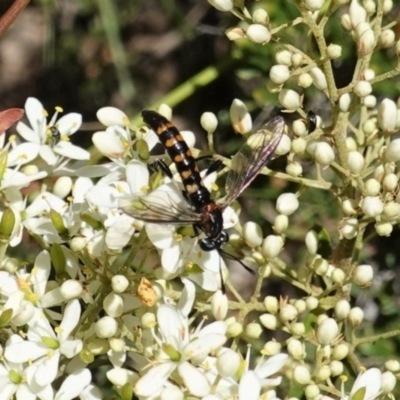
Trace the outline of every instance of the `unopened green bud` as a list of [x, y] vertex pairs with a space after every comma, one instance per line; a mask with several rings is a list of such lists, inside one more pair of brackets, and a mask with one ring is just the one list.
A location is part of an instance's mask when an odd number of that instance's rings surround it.
[[68, 229], [65, 227], [64, 222], [61, 215], [56, 211], [53, 209], [51, 209], [49, 215], [52, 222], [52, 223], [56, 229], [61, 238], [65, 238], [68, 237], [69, 233]]
[[136, 148], [139, 158], [140, 161], [147, 162], [149, 159], [149, 148], [147, 142], [144, 140], [142, 139], [138, 141], [136, 145]]
[[95, 357], [94, 358], [94, 354], [89, 350], [91, 349], [84, 347], [79, 354], [80, 359], [86, 364], [89, 364], [93, 362]]
[[0, 327], [2, 327], [8, 325], [8, 324], [11, 319], [13, 315], [13, 309], [7, 309], [3, 311], [0, 317]]
[[94, 355], [100, 355], [105, 354], [109, 351], [110, 347], [109, 343], [107, 340], [103, 339], [94, 339], [87, 344], [87, 349]]
[[243, 331], [243, 327], [240, 323], [236, 322], [230, 324], [227, 329], [227, 337], [236, 337], [240, 335]]
[[87, 214], [80, 214], [80, 217], [82, 221], [87, 223], [89, 225], [94, 229], [97, 230], [102, 228], [102, 224], [97, 220], [91, 216]]
[[13, 231], [15, 223], [15, 216], [13, 211], [9, 208], [7, 208], [4, 212], [1, 218], [0, 225], [0, 240], [7, 241], [9, 240]]
[[2, 150], [0, 154], [0, 181], [3, 179], [5, 171], [7, 166], [8, 158], [8, 153], [6, 150]]
[[53, 243], [51, 247], [50, 254], [51, 260], [53, 265], [56, 272], [56, 277], [61, 277], [65, 272], [65, 265], [66, 263], [65, 256], [60, 245], [57, 243]]
[[128, 382], [122, 387], [121, 394], [121, 399], [124, 400], [131, 400], [133, 397], [133, 387], [131, 383], [129, 382]]

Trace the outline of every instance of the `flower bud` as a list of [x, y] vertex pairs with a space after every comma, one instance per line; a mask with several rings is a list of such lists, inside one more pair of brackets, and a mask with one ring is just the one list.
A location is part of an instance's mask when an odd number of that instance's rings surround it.
[[233, 1], [231, 0], [208, 0], [209, 4], [211, 5], [218, 10], [224, 12], [228, 12], [232, 10], [233, 8]]
[[368, 15], [372, 16], [376, 11], [376, 5], [374, 1], [375, 0], [363, 0], [363, 5]]
[[300, 322], [296, 322], [291, 325], [291, 332], [293, 336], [297, 337], [301, 337], [305, 335], [306, 329], [304, 323]]
[[359, 326], [362, 322], [364, 318], [364, 314], [363, 310], [359, 307], [355, 307], [350, 310], [348, 318], [348, 319], [354, 328], [355, 327]]
[[388, 370], [394, 372], [398, 372], [400, 369], [400, 364], [399, 360], [393, 359], [389, 359], [384, 363], [384, 367]]
[[128, 288], [129, 284], [129, 280], [123, 275], [114, 275], [111, 280], [111, 286], [114, 292], [118, 293], [122, 293]]
[[320, 90], [324, 90], [327, 89], [327, 81], [325, 75], [321, 69], [317, 67], [315, 67], [310, 70], [310, 74], [313, 79], [313, 82], [314, 86]]
[[144, 314], [143, 314], [141, 318], [141, 325], [143, 329], [150, 329], [156, 326], [157, 324], [156, 317], [154, 313], [148, 312]]
[[70, 176], [63, 176], [58, 178], [54, 185], [53, 189], [53, 193], [60, 198], [63, 199], [69, 194], [72, 188], [73, 182]]
[[343, 112], [347, 112], [349, 109], [351, 102], [351, 95], [348, 93], [342, 94], [339, 100], [339, 106], [341, 111]]
[[289, 136], [287, 135], [283, 135], [278, 145], [275, 150], [275, 154], [278, 155], [283, 155], [288, 154], [291, 148], [291, 140]]
[[305, 385], [309, 384], [311, 380], [311, 376], [310, 373], [306, 367], [302, 365], [298, 365], [294, 368], [293, 373], [293, 378], [295, 382], [301, 385]]
[[373, 277], [373, 268], [369, 265], [360, 265], [355, 268], [353, 277], [353, 281], [356, 285], [361, 286], [366, 286], [371, 284]]
[[227, 348], [220, 352], [217, 358], [216, 367], [219, 374], [222, 378], [226, 378], [234, 376], [238, 370], [240, 366], [241, 362], [241, 358], [238, 353], [233, 350]]
[[[397, 108], [395, 102], [387, 98], [385, 98], [381, 103], [378, 108], [378, 124], [382, 131], [390, 133], [394, 131], [397, 117]], [[400, 139], [394, 139], [389, 145], [386, 151], [386, 160], [391, 161], [397, 162], [400, 158]], [[395, 147], [390, 150], [389, 149], [396, 141]]]
[[327, 48], [327, 54], [330, 59], [336, 59], [342, 56], [342, 48], [340, 45], [334, 44], [330, 44]]
[[393, 6], [393, 1], [391, 0], [384, 0], [383, 3], [383, 13], [386, 14], [390, 12], [392, 10]]
[[314, 384], [307, 385], [304, 391], [307, 400], [308, 399], [315, 399], [320, 398], [317, 396], [321, 393], [320, 392], [318, 385]]
[[277, 211], [281, 214], [288, 215], [286, 216], [290, 215], [296, 211], [299, 206], [299, 202], [295, 194], [293, 193], [284, 193], [279, 196], [277, 200], [276, 207]]
[[244, 30], [238, 27], [233, 27], [225, 30], [225, 34], [230, 41], [234, 41], [242, 39], [246, 37]]
[[279, 254], [283, 247], [284, 242], [283, 241], [282, 237], [277, 235], [268, 235], [264, 240], [262, 244], [262, 253], [267, 259], [274, 258]]
[[349, 9], [349, 14], [351, 22], [352, 28], [353, 30], [357, 27], [359, 23], [365, 22], [367, 19], [367, 13], [365, 9], [360, 3], [358, 0], [351, 0], [351, 3]]
[[281, 64], [290, 66], [292, 63], [292, 58], [291, 60], [292, 54], [290, 51], [286, 50], [279, 50], [275, 55], [275, 60], [277, 64]]
[[346, 147], [348, 151], [356, 151], [358, 148], [357, 142], [351, 137], [346, 137], [345, 141]]
[[90, 352], [94, 355], [100, 355], [105, 354], [108, 352], [110, 348], [109, 343], [107, 340], [95, 338], [96, 339], [89, 339], [91, 340], [87, 343], [87, 347]]
[[263, 240], [263, 236], [261, 227], [257, 224], [255, 222], [249, 221], [249, 222], [244, 223], [242, 233], [243, 231], [243, 237], [247, 245], [252, 248], [256, 247], [261, 245]]
[[388, 371], [385, 371], [382, 375], [382, 380], [381, 389], [383, 394], [388, 394], [393, 391], [396, 385], [397, 381], [395, 376], [392, 372]]
[[368, 95], [372, 92], [372, 85], [367, 81], [358, 81], [354, 87], [354, 93], [359, 97], [364, 97]]
[[303, 73], [298, 76], [297, 85], [303, 88], [307, 88], [311, 86], [313, 84], [313, 80], [312, 76], [308, 73]]
[[387, 192], [391, 192], [395, 190], [397, 187], [398, 183], [398, 179], [397, 175], [393, 173], [388, 173], [383, 179], [382, 184], [383, 190]]
[[396, 162], [400, 160], [400, 139], [396, 139], [392, 140], [388, 147], [386, 149], [385, 156], [385, 160], [389, 162]]
[[[292, 124], [292, 129], [295, 135], [300, 136], [306, 136], [308, 132], [306, 122], [302, 119], [296, 119], [298, 120], [294, 120]], [[292, 148], [293, 146], [293, 142], [298, 139], [294, 139], [292, 142]]]
[[306, 311], [306, 303], [303, 299], [299, 299], [294, 302], [294, 305], [298, 313], [299, 314], [304, 313], [302, 312]]
[[304, 4], [307, 9], [312, 12], [317, 11], [321, 9], [324, 3], [324, 0], [304, 0]]
[[344, 366], [342, 362], [335, 360], [329, 364], [329, 367], [331, 371], [331, 375], [334, 377], [343, 374], [344, 368]]
[[381, 185], [377, 179], [371, 178], [367, 180], [365, 184], [365, 192], [367, 196], [376, 196], [380, 193], [381, 187]]
[[237, 322], [235, 322], [233, 323], [228, 325], [227, 332], [227, 337], [230, 338], [236, 337], [242, 334], [243, 330], [243, 325]]
[[272, 296], [266, 296], [264, 299], [264, 305], [267, 311], [272, 314], [275, 314], [278, 310], [279, 305], [278, 304], [278, 300], [276, 297]]
[[230, 110], [230, 117], [232, 125], [235, 131], [242, 134], [249, 133], [252, 129], [252, 121], [251, 116], [247, 109], [245, 105], [242, 101], [238, 99], [234, 99], [231, 105]]
[[399, 57], [400, 55], [400, 41], [399, 39], [396, 43], [396, 45], [395, 49], [397, 57]]
[[207, 132], [214, 133], [218, 125], [218, 121], [216, 116], [214, 113], [210, 112], [205, 112], [201, 115], [200, 122], [200, 123], [204, 130]]
[[349, 346], [345, 343], [341, 343], [339, 344], [333, 348], [332, 354], [332, 358], [335, 360], [342, 360], [346, 358], [349, 352]]
[[363, 170], [365, 162], [364, 159], [363, 155], [357, 151], [350, 151], [347, 156], [347, 159], [348, 167], [351, 173], [358, 175]]
[[121, 353], [125, 348], [125, 343], [123, 339], [117, 338], [111, 338], [109, 341], [110, 347], [113, 351], [117, 353]]
[[318, 326], [316, 334], [316, 337], [319, 343], [324, 346], [326, 345], [330, 345], [332, 342], [337, 336], [339, 332], [339, 328], [336, 322], [333, 318], [327, 318]]
[[60, 288], [60, 293], [63, 297], [63, 298], [67, 300], [71, 300], [75, 298], [77, 298], [82, 294], [83, 290], [82, 284], [78, 281], [73, 279], [69, 279], [69, 280], [64, 281]]
[[339, 320], [342, 320], [347, 318], [350, 310], [350, 304], [347, 300], [343, 299], [340, 299], [336, 304], [334, 308], [336, 318]]
[[164, 103], [162, 103], [157, 109], [158, 113], [165, 117], [166, 119], [170, 120], [172, 117], [172, 108], [168, 105]]
[[382, 48], [388, 48], [394, 45], [396, 37], [394, 31], [390, 29], [387, 29], [383, 30], [379, 38], [379, 41]]
[[261, 335], [263, 331], [263, 330], [260, 324], [256, 323], [253, 322], [246, 325], [245, 331], [245, 335], [249, 338], [254, 339], [258, 339]]
[[315, 259], [313, 263], [313, 268], [316, 274], [321, 276], [325, 276], [328, 270], [328, 267], [329, 265], [327, 260], [318, 257], [318, 258]]
[[317, 162], [323, 165], [327, 165], [331, 164], [334, 160], [335, 156], [334, 152], [332, 148], [328, 143], [324, 142], [318, 142], [315, 147], [314, 154], [315, 158]]
[[311, 311], [315, 309], [319, 306], [319, 300], [316, 298], [311, 296], [306, 299], [306, 301], [307, 309]]
[[383, 213], [385, 218], [389, 219], [393, 219], [398, 218], [400, 211], [400, 205], [392, 200], [384, 205], [384, 208]]
[[369, 95], [365, 97], [363, 101], [364, 105], [369, 108], [374, 108], [376, 106], [377, 102], [377, 101], [376, 97], [372, 95]]
[[354, 215], [357, 211], [357, 205], [356, 200], [352, 199], [345, 199], [342, 204], [342, 210], [345, 214], [350, 215]]
[[343, 28], [347, 31], [351, 31], [353, 29], [351, 21], [349, 14], [345, 13], [346, 14], [342, 14], [341, 19], [341, 24]]
[[104, 299], [103, 303], [103, 307], [106, 312], [110, 317], [117, 318], [121, 316], [123, 312], [123, 301], [122, 297], [115, 293], [111, 292]]
[[85, 238], [76, 236], [77, 237], [72, 238], [72, 239], [70, 242], [71, 250], [75, 252], [81, 252], [86, 247], [86, 243], [87, 243]]
[[267, 313], [260, 315], [260, 321], [264, 327], [265, 327], [270, 330], [276, 330], [276, 329], [278, 325], [278, 321], [277, 319], [274, 315]]
[[326, 381], [331, 375], [331, 370], [329, 366], [327, 365], [323, 365], [325, 366], [321, 366], [321, 367], [318, 371], [315, 377], [318, 381]]
[[211, 310], [213, 315], [216, 320], [223, 320], [226, 318], [228, 311], [228, 299], [225, 293], [224, 295], [221, 290], [217, 290], [212, 296], [211, 301]]
[[333, 282], [339, 284], [343, 284], [346, 278], [346, 275], [344, 271], [339, 268], [334, 268], [331, 274], [331, 278]]
[[101, 338], [110, 338], [114, 336], [116, 334], [118, 327], [117, 321], [113, 318], [109, 316], [107, 316], [100, 318], [95, 324], [95, 331], [98, 337]]
[[289, 304], [287, 304], [280, 308], [279, 315], [280, 317], [283, 322], [288, 322], [292, 321], [297, 318], [298, 314], [298, 313], [296, 309], [293, 305]]
[[66, 228], [62, 217], [58, 212], [53, 209], [50, 209], [49, 215], [52, 223], [55, 228], [62, 239], [63, 238], [68, 237], [69, 233], [68, 229]]
[[281, 234], [286, 231], [287, 227], [288, 229], [289, 221], [288, 216], [283, 214], [278, 214], [275, 218], [273, 226], [274, 231], [279, 234]]
[[281, 105], [287, 110], [291, 111], [295, 111], [300, 107], [301, 103], [299, 94], [293, 90], [289, 89], [282, 89], [279, 94], [278, 99]]
[[287, 350], [290, 356], [295, 360], [301, 360], [305, 358], [306, 357], [306, 353], [304, 344], [299, 340], [295, 339], [290, 339], [287, 345]]
[[310, 255], [314, 255], [317, 254], [318, 248], [319, 239], [318, 238], [318, 234], [313, 230], [309, 230], [311, 231], [308, 231], [305, 237], [305, 244]]
[[281, 344], [279, 342], [272, 340], [267, 342], [266, 342], [263, 348], [262, 353], [266, 353], [266, 355], [274, 355], [280, 353], [282, 348]]
[[255, 24], [259, 24], [264, 25], [268, 24], [269, 20], [269, 16], [266, 10], [262, 8], [259, 8], [255, 10], [252, 15], [252, 19]]
[[286, 173], [291, 176], [296, 177], [301, 176], [303, 171], [302, 165], [298, 162], [294, 161], [295, 162], [289, 162], [286, 167]]
[[0, 240], [7, 241], [11, 240], [12, 233], [14, 229], [15, 223], [15, 218], [14, 211], [10, 208], [6, 208], [1, 217], [0, 226]]
[[380, 215], [383, 211], [383, 203], [382, 201], [379, 197], [367, 196], [361, 201], [360, 208], [361, 206], [362, 210], [367, 217], [374, 218]]
[[271, 39], [271, 34], [267, 27], [263, 25], [259, 24], [253, 24], [248, 27], [246, 31], [246, 35], [252, 42], [257, 43], [263, 44], [268, 43]]
[[[373, 31], [370, 26], [370, 24], [366, 22], [361, 22], [356, 28], [355, 32], [358, 39], [357, 42], [357, 50], [360, 55], [366, 55], [372, 52], [376, 45], [375, 35]], [[362, 97], [364, 96], [359, 96]]]
[[382, 221], [377, 221], [374, 226], [375, 229], [378, 235], [381, 236], [390, 237], [393, 230], [393, 227], [391, 223]]
[[271, 80], [276, 84], [280, 85], [284, 83], [288, 80], [290, 76], [290, 72], [288, 66], [286, 65], [274, 65], [270, 70], [269, 75]]
[[345, 218], [342, 223], [340, 227], [340, 232], [343, 236], [345, 239], [350, 240], [356, 237], [358, 233], [359, 224], [358, 223], [358, 219], [356, 218]]

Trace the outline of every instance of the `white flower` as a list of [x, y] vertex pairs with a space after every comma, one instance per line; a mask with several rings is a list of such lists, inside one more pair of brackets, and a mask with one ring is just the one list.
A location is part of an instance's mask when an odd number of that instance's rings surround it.
[[18, 341], [6, 347], [4, 353], [5, 359], [10, 362], [17, 363], [22, 363], [41, 358], [33, 378], [37, 385], [44, 387], [52, 382], [57, 376], [61, 356], [72, 358], [81, 351], [83, 344], [81, 340], [72, 340], [68, 337], [78, 324], [81, 312], [80, 305], [78, 300], [73, 300], [67, 304], [63, 314], [63, 319], [59, 327], [54, 331], [49, 322], [42, 314], [41, 310], [37, 310], [36, 316], [29, 321], [28, 340], [23, 341]]
[[364, 372], [360, 373], [357, 378], [353, 385], [350, 395], [344, 395], [344, 385], [342, 385], [342, 393], [341, 400], [349, 400], [353, 399], [357, 397], [357, 393], [362, 394], [362, 400], [375, 400], [379, 396], [381, 392], [382, 378], [382, 374], [380, 370], [376, 368], [370, 368]]
[[[80, 128], [82, 121], [82, 115], [75, 113], [66, 114], [57, 121], [58, 113], [58, 109], [52, 118], [48, 123], [46, 116], [47, 113], [40, 101], [32, 97], [27, 99], [25, 106], [25, 111], [31, 127], [29, 127], [22, 122], [18, 123], [16, 128], [21, 137], [27, 141], [24, 148], [20, 149], [19, 154], [24, 149], [24, 154], [27, 159], [34, 159], [38, 154], [49, 166], [55, 166], [60, 163], [64, 157], [68, 159], [77, 160], [90, 160], [90, 153], [83, 149], [70, 143], [69, 136], [73, 134]], [[48, 126], [57, 128], [59, 135], [57, 144], [52, 143], [51, 131], [49, 130]], [[21, 153], [14, 162], [16, 166], [21, 159]]]
[[227, 339], [225, 335], [226, 331], [226, 324], [221, 321], [215, 322], [201, 329], [198, 328], [193, 335], [189, 334], [188, 320], [171, 305], [164, 304], [159, 307], [157, 314], [158, 330], [160, 337], [154, 336], [161, 350], [158, 362], [143, 376], [139, 380], [135, 386], [135, 391], [138, 396], [149, 397], [158, 392], [167, 381], [172, 372], [176, 370], [184, 384], [192, 395], [200, 397], [206, 396], [210, 390], [210, 384], [202, 371], [191, 363], [192, 360], [205, 359], [210, 352], [214, 351], [223, 345]]

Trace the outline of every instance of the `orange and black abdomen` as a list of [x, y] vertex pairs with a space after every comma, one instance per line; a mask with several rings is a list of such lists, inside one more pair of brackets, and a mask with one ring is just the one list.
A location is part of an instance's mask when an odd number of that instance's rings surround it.
[[167, 119], [155, 111], [149, 110], [143, 110], [142, 115], [143, 121], [157, 134], [161, 143], [163, 144], [171, 159], [175, 164], [178, 172], [180, 175], [190, 203], [200, 212], [210, 201], [210, 194], [204, 185], [194, 158], [189, 148], [177, 128]]

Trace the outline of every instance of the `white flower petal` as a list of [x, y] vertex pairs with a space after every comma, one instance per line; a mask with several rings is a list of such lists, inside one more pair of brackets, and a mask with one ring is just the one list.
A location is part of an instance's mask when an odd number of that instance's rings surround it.
[[371, 368], [366, 371], [359, 374], [356, 380], [353, 385], [350, 395], [350, 399], [360, 388], [365, 388], [366, 390], [364, 397], [365, 400], [372, 400], [376, 398], [379, 394], [381, 390], [382, 380], [382, 375], [381, 371], [377, 368]]
[[68, 113], [60, 118], [59, 120], [58, 118], [56, 125], [61, 135], [65, 134], [69, 136], [76, 132], [80, 127], [82, 124], [82, 115], [78, 113]]
[[82, 350], [83, 346], [83, 342], [80, 340], [68, 340], [61, 344], [60, 349], [60, 353], [64, 355], [66, 357], [70, 359], [74, 357], [76, 355]]
[[172, 344], [179, 343], [181, 347], [185, 346], [189, 339], [189, 335], [187, 322], [184, 319], [172, 305], [162, 304], [159, 308], [157, 312], [157, 320], [159, 325], [159, 329], [165, 341], [170, 342], [168, 343], [175, 342]]
[[210, 385], [205, 375], [198, 369], [188, 362], [182, 362], [178, 367], [178, 371], [186, 386], [191, 394], [195, 396], [202, 397], [207, 395], [210, 391]]
[[106, 231], [105, 241], [109, 249], [120, 249], [126, 246], [135, 230], [134, 224], [134, 219], [126, 214], [123, 214], [118, 217], [110, 228]]
[[80, 147], [76, 146], [71, 143], [67, 141], [62, 140], [56, 144], [53, 149], [55, 153], [59, 154], [70, 159], [77, 160], [89, 160], [90, 158], [90, 153]]
[[94, 185], [91, 179], [86, 177], [79, 177], [76, 181], [73, 186], [72, 193], [74, 203], [84, 203], [86, 199], [86, 194]]
[[258, 400], [260, 395], [261, 387], [260, 381], [255, 372], [253, 371], [246, 371], [242, 377], [239, 386], [239, 400]]
[[119, 158], [123, 157], [125, 150], [123, 145], [120, 139], [111, 133], [109, 132], [101, 131], [95, 133], [92, 137], [92, 141], [95, 146], [100, 152], [102, 154], [107, 157], [112, 158]]
[[134, 389], [137, 396], [149, 397], [153, 394], [157, 392], [164, 384], [167, 380], [170, 375], [175, 368], [175, 363], [164, 363], [151, 368], [143, 377], [142, 376], [136, 384]]
[[82, 177], [93, 178], [102, 177], [120, 168], [114, 163], [112, 162], [106, 164], [89, 166], [85, 166], [77, 170], [76, 173], [77, 176]]
[[124, 368], [113, 368], [106, 373], [106, 375], [109, 381], [113, 384], [121, 387], [123, 386], [127, 383], [133, 383], [137, 378], [137, 374], [134, 373], [134, 372]]
[[41, 299], [45, 293], [47, 283], [50, 273], [51, 267], [50, 254], [44, 249], [35, 259], [34, 268], [32, 272], [32, 277], [34, 284], [34, 291]]
[[99, 207], [112, 208], [118, 208], [118, 197], [120, 197], [119, 191], [115, 188], [110, 186], [100, 185], [96, 185], [89, 190], [86, 195], [86, 200], [90, 203]]
[[28, 142], [40, 145], [40, 139], [37, 133], [29, 127], [24, 123], [22, 122], [18, 122], [17, 126], [16, 124], [16, 129], [20, 136]]
[[103, 125], [108, 126], [116, 125], [121, 127], [125, 127], [129, 124], [129, 120], [125, 113], [117, 108], [113, 107], [103, 107], [97, 111], [96, 115], [98, 119]]
[[31, 126], [34, 131], [35, 131], [39, 138], [39, 143], [41, 143], [44, 138], [46, 125], [46, 120], [45, 115], [46, 113], [41, 102], [37, 98], [29, 97], [25, 103], [25, 112]]
[[146, 165], [136, 160], [134, 160], [127, 164], [126, 169], [126, 175], [128, 184], [130, 188], [132, 194], [143, 193], [143, 188], [147, 189], [149, 181], [149, 171]]
[[255, 373], [262, 379], [263, 379], [272, 375], [279, 371], [285, 364], [286, 363], [288, 359], [288, 355], [286, 354], [281, 353], [275, 355], [271, 357], [267, 360], [259, 365], [255, 368]]
[[147, 143], [150, 152], [159, 142], [159, 140], [157, 134], [152, 130], [150, 130], [145, 134], [144, 139]]
[[55, 350], [51, 356], [45, 359], [40, 363], [34, 376], [34, 380], [38, 385], [43, 387], [53, 382], [57, 375], [59, 362], [60, 358], [60, 352]]
[[172, 274], [176, 273], [180, 264], [181, 253], [181, 249], [178, 243], [174, 242], [170, 247], [162, 251], [161, 259], [161, 263], [164, 270], [169, 273]]
[[149, 223], [145, 225], [146, 233], [149, 239], [153, 245], [160, 249], [167, 249], [171, 247], [174, 242], [173, 236], [175, 232], [175, 227], [171, 225], [167, 225], [151, 224]]
[[102, 400], [103, 398], [103, 394], [101, 390], [97, 387], [91, 384], [89, 384], [80, 395], [80, 400]]
[[8, 153], [8, 159], [7, 164], [9, 167], [19, 165], [23, 165], [30, 162], [36, 158], [39, 153], [39, 149], [40, 149], [39, 145], [32, 143], [22, 143]]
[[36, 180], [40, 180], [47, 176], [47, 172], [43, 171], [33, 175], [27, 175], [18, 171], [15, 171], [7, 168], [1, 183], [1, 189], [9, 187], [19, 188], [20, 189], [28, 186], [31, 182]]
[[[41, 357], [47, 353], [47, 347], [40, 343], [31, 342], [24, 340], [12, 344], [8, 344], [5, 348], [4, 357], [9, 361], [15, 363], [21, 363], [26, 362], [29, 360], [35, 360], [40, 357]], [[19, 335], [13, 335], [12, 337]]]
[[189, 148], [193, 148], [195, 145], [195, 141], [196, 139], [194, 133], [191, 131], [185, 130], [181, 130], [180, 132], [182, 136]]
[[54, 400], [71, 400], [80, 395], [85, 388], [90, 384], [91, 380], [91, 374], [88, 369], [85, 369], [74, 372], [65, 379], [57, 393]]
[[179, 299], [177, 308], [182, 314], [183, 315], [187, 317], [192, 310], [195, 298], [195, 290], [196, 292], [195, 286], [191, 281], [185, 278], [182, 278], [182, 282], [184, 283], [184, 288], [181, 295]]
[[53, 149], [48, 145], [42, 145], [40, 148], [39, 154], [42, 159], [49, 165], [52, 166], [56, 164], [57, 162], [58, 157], [55, 155]]
[[79, 302], [76, 298], [68, 303], [64, 311], [63, 319], [60, 325], [60, 330], [59, 337], [60, 341], [64, 341], [68, 338], [72, 331], [78, 324], [81, 313], [81, 307]]

